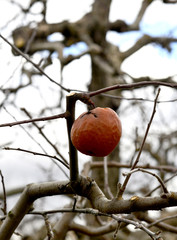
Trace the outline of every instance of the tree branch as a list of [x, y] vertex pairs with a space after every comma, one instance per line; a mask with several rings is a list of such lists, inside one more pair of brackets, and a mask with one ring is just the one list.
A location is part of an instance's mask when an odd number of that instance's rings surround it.
[[76, 95], [75, 93], [72, 93], [68, 95], [66, 99], [66, 107], [68, 114], [69, 112], [70, 117], [68, 118], [67, 119], [67, 129], [68, 135], [69, 149], [70, 167], [70, 178], [71, 182], [74, 182], [78, 180], [79, 171], [78, 166], [78, 157], [76, 148], [73, 146], [70, 135], [71, 129], [75, 119], [75, 105], [77, 100]]

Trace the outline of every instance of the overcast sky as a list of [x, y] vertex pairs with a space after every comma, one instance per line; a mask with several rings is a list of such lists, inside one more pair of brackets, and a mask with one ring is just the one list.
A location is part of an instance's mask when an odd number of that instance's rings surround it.
[[[176, 21], [177, 4], [164, 4], [160, 1], [156, 0], [148, 9], [143, 19], [141, 26], [141, 32], [136, 32], [120, 34], [114, 33], [112, 32], [108, 34], [107, 39], [113, 43], [119, 46], [121, 50], [124, 50], [131, 46], [143, 33], [165, 36], [172, 34], [177, 36]], [[136, 76], [146, 75], [150, 75], [154, 77], [158, 77], [167, 76], [172, 74], [176, 74], [177, 54], [177, 46], [174, 47], [174, 51], [170, 54], [165, 50], [150, 45], [143, 48], [124, 62], [122, 66], [124, 70], [128, 70], [132, 74]], [[92, 0], [82, 1], [84, 0], [48, 0], [48, 11], [47, 18], [48, 22], [58, 22], [64, 20], [76, 21], [83, 15], [91, 9]], [[14, 24], [21, 25], [21, 19], [24, 25], [30, 18], [29, 15], [27, 19], [22, 15], [18, 16], [19, 8], [12, 4], [7, 0], [1, 0], [0, 5], [0, 14], [1, 18], [0, 25], [1, 33], [8, 37], [12, 29], [15, 27]], [[134, 20], [141, 4], [142, 0], [114, 0], [111, 7], [110, 20], [113, 21], [118, 18], [130, 23]], [[8, 45], [3, 43], [3, 49], [0, 50], [4, 57], [0, 61], [0, 66], [4, 66], [0, 69], [4, 69], [4, 76], [8, 75], [7, 64], [9, 60], [9, 56], [7, 53], [7, 48], [10, 52]], [[36, 13], [41, 10], [41, 4], [37, 3], [31, 10]], [[26, 7], [29, 1], [22, 1], [18, 0], [15, 2], [18, 2]], [[4, 28], [8, 22], [14, 18], [15, 16], [15, 20], [10, 22], [7, 28]], [[89, 60], [85, 58], [84, 65], [89, 64]], [[12, 60], [10, 65], [14, 65], [14, 60], [17, 65], [16, 59]], [[36, 19], [40, 20], [40, 17], [35, 17]], [[34, 17], [32, 14], [31, 21]], [[0, 42], [2, 45], [2, 39]], [[132, 66], [132, 60], [134, 64]], [[139, 68], [140, 64], [142, 68]]]

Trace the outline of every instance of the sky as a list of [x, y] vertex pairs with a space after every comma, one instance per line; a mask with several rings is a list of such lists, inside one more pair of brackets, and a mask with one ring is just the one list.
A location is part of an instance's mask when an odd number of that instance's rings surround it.
[[[143, 34], [148, 34], [165, 36], [169, 36], [169, 34], [175, 33], [177, 37], [176, 20], [177, 5], [173, 4], [166, 5], [162, 4], [160, 0], [156, 0], [148, 9], [143, 19], [140, 32], [136, 32], [120, 34], [110, 32], [107, 37], [109, 41], [119, 46], [122, 51], [128, 48]], [[150, 45], [143, 48], [138, 52], [126, 60], [122, 67], [130, 72], [133, 76], [144, 75], [151, 75], [154, 77], [160, 77], [163, 75], [176, 74], [177, 50], [176, 46], [172, 47], [174, 51], [170, 54], [165, 50]], [[81, 15], [83, 15], [91, 9], [92, 0], [83, 1], [79, 0], [74, 1], [70, 0], [63, 1], [59, 0], [49, 0], [47, 19], [50, 22], [57, 22], [63, 20], [75, 21], [79, 19]], [[118, 17], [130, 23], [135, 19], [137, 11], [139, 10], [142, 0], [114, 0], [111, 7], [110, 17], [110, 21], [114, 21]], [[0, 29], [5, 26], [9, 19], [13, 19], [19, 11], [19, 9], [11, 4], [10, 1], [5, 0], [1, 0], [0, 7], [0, 14], [1, 18], [0, 25]], [[3, 53], [6, 52], [9, 47], [5, 44], [2, 45], [4, 50], [0, 50], [5, 57], [0, 60], [1, 67], [4, 61], [5, 68], [4, 66], [4, 75], [9, 74], [6, 70], [7, 63], [9, 59], [9, 55]], [[76, 54], [85, 47], [81, 44], [65, 50], [65, 54], [71, 52]], [[8, 28], [2, 28], [4, 29], [0, 32], [6, 36], [10, 35], [9, 29], [12, 29], [15, 21], [11, 21]], [[32, 10], [35, 14], [41, 10], [41, 6], [39, 2]], [[29, 20], [30, 16], [25, 20], [22, 15], [17, 17], [25, 22]], [[18, 0], [20, 4], [29, 2], [27, 1], [22, 2]], [[86, 64], [88, 65], [88, 59], [85, 57]], [[129, 7], [127, 12], [126, 8], [127, 4]], [[14, 65], [13, 60], [10, 64], [10, 65]], [[9, 9], [9, 11], [4, 11], [4, 9]], [[32, 14], [31, 19], [35, 18]], [[141, 63], [141, 69], [138, 67]], [[53, 8], [54, 4], [57, 8]], [[69, 4], [71, 8], [67, 8]], [[18, 24], [22, 23], [18, 20]], [[138, 58], [141, 54], [142, 58]], [[161, 64], [158, 64], [160, 59]], [[40, 18], [35, 16], [38, 20]], [[158, 14], [156, 13], [158, 8]], [[132, 61], [134, 62], [132, 67]], [[164, 67], [168, 65], [168, 68]], [[84, 60], [83, 63], [85, 65]]]
[[[149, 8], [145, 14], [141, 26], [141, 32], [133, 32], [129, 33], [119, 34], [112, 32], [108, 33], [107, 39], [114, 44], [119, 46], [122, 51], [130, 47], [138, 38], [144, 34], [150, 34], [153, 36], [161, 35], [159, 36], [168, 36], [173, 33], [177, 38], [177, 29], [176, 25], [177, 21], [176, 19], [177, 5], [172, 4], [166, 5], [162, 4], [161, 0], [156, 0]], [[154, 47], [152, 44], [143, 48], [138, 52], [126, 60], [122, 67], [122, 68], [128, 70], [133, 75], [137, 77], [143, 75], [150, 75], [156, 78], [173, 74], [176, 74], [177, 54], [177, 46], [173, 47], [173, 51], [170, 55], [167, 50], [163, 50], [159, 47]], [[66, 19], [72, 21], [78, 20], [81, 12], [86, 13], [90, 8], [92, 1], [68, 1], [63, 2], [62, 6], [55, 13], [51, 8], [52, 14], [49, 13], [51, 22], [57, 21], [61, 19]], [[124, 20], [129, 23], [133, 22], [140, 7], [142, 0], [113, 0], [110, 13], [110, 22], [115, 20], [118, 18]], [[72, 6], [68, 11], [68, 4], [76, 4], [75, 11], [72, 11]], [[72, 51], [77, 53], [76, 48], [73, 48], [68, 50]], [[56, 0], [56, 5], [61, 3]], [[141, 70], [139, 67], [141, 63]], [[127, 12], [127, 6], [129, 7]], [[158, 8], [158, 14], [156, 13]], [[134, 63], [132, 67], [132, 62]], [[160, 60], [160, 64], [158, 64]], [[166, 67], [168, 64], [168, 68]]]

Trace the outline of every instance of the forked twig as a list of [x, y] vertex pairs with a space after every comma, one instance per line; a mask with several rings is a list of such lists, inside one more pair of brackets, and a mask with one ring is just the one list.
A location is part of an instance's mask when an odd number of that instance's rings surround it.
[[[148, 197], [152, 195], [152, 193], [161, 187], [161, 185], [159, 185], [153, 189], [146, 194], [145, 197]], [[173, 178], [177, 176], [177, 171], [176, 173], [172, 175], [172, 176], [167, 179], [166, 179], [162, 182], [166, 183], [173, 179]]]
[[162, 240], [164, 239], [160, 238], [160, 232], [156, 233], [153, 232], [146, 227], [141, 223], [125, 218], [120, 217], [114, 214], [112, 214], [111, 217], [119, 222], [122, 222], [136, 226], [134, 227], [141, 230], [142, 230], [146, 233], [152, 238], [150, 239], [157, 240], [162, 239]]
[[127, 173], [123, 173], [123, 176], [127, 176], [139, 171], [149, 174], [155, 177], [159, 182], [165, 194], [168, 194], [169, 193], [164, 183], [160, 177], [156, 174], [147, 170], [139, 168], [135, 169]]
[[[143, 231], [151, 237], [151, 239], [156, 240], [160, 239], [160, 232], [156, 233], [148, 229], [143, 223], [135, 221], [119, 215], [104, 213], [99, 211], [99, 210], [91, 208], [83, 208], [85, 209], [75, 208], [73, 211], [73, 208], [60, 208], [62, 209], [57, 209], [49, 211], [31, 211], [27, 214], [42, 215], [46, 215], [48, 214], [61, 212], [62, 213], [69, 213], [73, 212], [78, 213], [90, 214], [96, 216], [105, 216], [114, 219], [118, 224], [115, 232], [113, 238], [117, 237], [117, 234], [121, 223], [124, 223], [129, 224], [135, 226], [135, 228], [139, 229]], [[109, 224], [109, 228], [111, 232], [111, 228], [113, 227], [114, 229], [114, 225], [110, 226]]]

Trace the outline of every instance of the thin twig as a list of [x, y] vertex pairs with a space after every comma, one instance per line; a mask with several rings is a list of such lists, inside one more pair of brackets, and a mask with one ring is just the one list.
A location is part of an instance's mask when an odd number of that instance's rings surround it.
[[135, 169], [127, 173], [123, 173], [123, 176], [128, 176], [130, 173], [130, 175], [136, 172], [140, 171], [151, 175], [155, 177], [159, 182], [165, 194], [169, 193], [164, 183], [160, 177], [156, 174], [144, 169], [136, 168], [138, 169]]
[[177, 218], [177, 214], [176, 214], [172, 216], [169, 216], [159, 219], [155, 221], [150, 224], [149, 223], [147, 227], [149, 228], [161, 222], [172, 219]]
[[[159, 185], [145, 195], [145, 197], [151, 196], [152, 193], [161, 187], [161, 185]], [[164, 183], [166, 183], [171, 180], [175, 177], [177, 176], [177, 171], [175, 174], [168, 178], [169, 179], [164, 180]]]
[[[74, 212], [78, 213], [89, 214], [96, 216], [104, 216], [109, 217], [115, 220], [119, 223], [123, 222], [124, 223], [128, 224], [133, 225], [138, 229], [142, 230], [148, 234], [152, 239], [157, 240], [158, 240], [159, 234], [157, 234], [153, 232], [143, 225], [143, 224], [129, 219], [121, 216], [121, 217], [114, 214], [109, 214], [101, 212], [95, 209], [89, 208], [80, 209], [75, 207]], [[38, 215], [51, 214], [57, 213], [62, 212], [60, 213], [69, 212], [73, 212], [73, 208], [60, 208], [62, 209], [58, 209], [46, 211], [30, 211], [28, 214]]]
[[126, 84], [118, 84], [108, 87], [103, 88], [95, 91], [93, 91], [87, 94], [91, 97], [95, 96], [99, 94], [114, 90], [118, 89], [118, 90], [122, 89], [121, 90], [133, 89], [136, 88], [140, 88], [146, 86], [156, 86], [154, 87], [163, 86], [170, 87], [176, 89], [177, 89], [177, 83], [173, 83], [158, 81], [142, 81], [142, 82]]
[[0, 127], [11, 127], [16, 125], [20, 125], [28, 123], [31, 123], [39, 121], [45, 121], [61, 118], [66, 118], [68, 117], [68, 113], [65, 112], [65, 113], [55, 115], [47, 117], [43, 117], [31, 119], [19, 121], [8, 123], [0, 124]]
[[[150, 127], [152, 123], [156, 110], [157, 100], [159, 96], [160, 92], [160, 88], [159, 87], [154, 103], [153, 111], [149, 122], [146, 129], [145, 135], [142, 142], [139, 152], [135, 161], [131, 168], [131, 170], [135, 169], [135, 168], [137, 165], [139, 161], [144, 145], [149, 132]], [[126, 187], [131, 176], [132, 175], [127, 175], [127, 176], [124, 181], [123, 185], [121, 186], [117, 195], [117, 198], [120, 199], [121, 199]]]
[[69, 164], [68, 164], [60, 159], [58, 157], [46, 154], [41, 153], [28, 150], [24, 149], [18, 148], [5, 147], [2, 149], [7, 150], [11, 150], [20, 151], [28, 153], [35, 155], [47, 157], [52, 158], [58, 161], [64, 165], [65, 167], [69, 169]]

